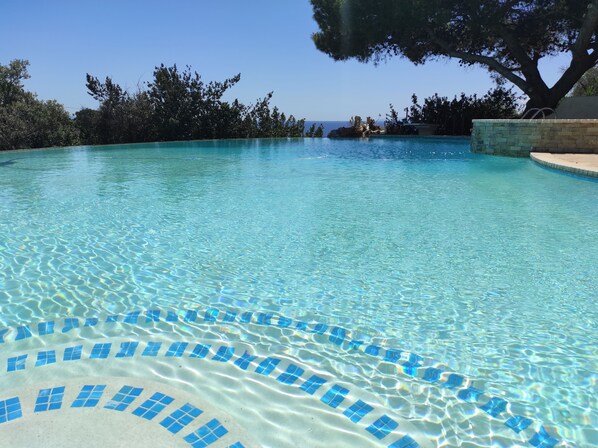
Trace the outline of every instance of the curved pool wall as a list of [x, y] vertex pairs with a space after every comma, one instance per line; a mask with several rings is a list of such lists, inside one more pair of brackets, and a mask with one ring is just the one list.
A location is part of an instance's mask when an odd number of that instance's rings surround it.
[[[198, 397], [226, 415], [260, 445], [289, 447], [308, 426], [313, 444], [350, 434], [364, 446], [453, 446], [465, 443], [538, 446], [569, 445], [587, 446], [595, 443], [595, 403], [587, 391], [595, 386], [595, 264], [588, 249], [597, 243], [595, 184], [546, 172], [526, 160], [491, 158], [469, 154], [466, 141], [380, 139], [360, 142], [323, 140], [212, 142], [26, 152], [0, 155], [14, 162], [0, 167], [0, 290], [3, 343], [1, 390], [20, 388], [14, 395], [0, 394], [0, 402], [55, 386], [77, 391], [77, 378], [97, 378], [83, 385], [103, 385], [113, 377], [154, 381]], [[313, 375], [327, 380], [312, 396], [306, 390]], [[32, 412], [23, 408], [22, 417], [0, 424], [0, 435]], [[161, 342], [155, 357], [142, 356], [152, 342]], [[210, 345], [203, 359], [192, 355], [194, 351]], [[253, 357], [245, 370], [239, 368], [244, 356]]]

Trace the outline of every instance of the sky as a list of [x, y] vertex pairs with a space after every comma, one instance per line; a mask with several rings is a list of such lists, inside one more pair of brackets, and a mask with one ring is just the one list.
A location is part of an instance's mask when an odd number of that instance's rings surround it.
[[[162, 63], [182, 67], [189, 65], [207, 81], [220, 81], [240, 73], [241, 81], [229, 91], [228, 99], [238, 98], [249, 105], [273, 90], [274, 96], [271, 103], [286, 113], [309, 120], [347, 120], [353, 115], [381, 117], [382, 122], [391, 102], [399, 112], [409, 105], [413, 92], [421, 99], [436, 93], [451, 98], [461, 92], [483, 94], [495, 85], [487, 71], [480, 68], [463, 68], [455, 61], [443, 60], [416, 66], [404, 59], [395, 58], [377, 66], [354, 61], [336, 62], [315, 48], [310, 36], [317, 30], [309, 0], [0, 0], [0, 65], [15, 59], [28, 59], [31, 78], [25, 82], [26, 88], [45, 100], [54, 99], [65, 105], [72, 114], [82, 107], [98, 107], [85, 88], [85, 74], [89, 73], [102, 79], [107, 76], [131, 91], [151, 80], [154, 67]], [[542, 71], [549, 86], [554, 83], [568, 60], [560, 56], [543, 64]]]

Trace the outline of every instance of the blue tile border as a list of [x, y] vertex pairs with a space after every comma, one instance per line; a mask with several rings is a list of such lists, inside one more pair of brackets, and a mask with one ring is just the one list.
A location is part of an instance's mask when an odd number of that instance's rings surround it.
[[21, 405], [20, 401], [18, 397], [15, 397], [0, 401], [0, 424], [10, 421], [15, 420], [22, 417], [22, 412]]
[[214, 443], [228, 433], [228, 430], [217, 419], [213, 419], [204, 425], [185, 437], [184, 440], [190, 444], [194, 448], [203, 448]]
[[[185, 356], [189, 359], [207, 360], [217, 362], [225, 362], [232, 360], [231, 364], [241, 370], [249, 371], [256, 374], [269, 376], [276, 371], [272, 378], [286, 387], [293, 387], [309, 395], [315, 395], [322, 387], [326, 388], [319, 401], [336, 410], [347, 400], [351, 405], [342, 413], [357, 425], [365, 416], [374, 411], [374, 406], [360, 400], [350, 399], [350, 390], [338, 384], [326, 385], [327, 381], [318, 375], [305, 375], [306, 370], [293, 362], [283, 363], [281, 359], [272, 357], [260, 357], [245, 350], [241, 353], [236, 353], [234, 347], [227, 345], [214, 346], [213, 356], [209, 357], [211, 346], [197, 343], [193, 350], [185, 355], [184, 350], [189, 344], [185, 342], [171, 342], [168, 349], [160, 353], [160, 348], [165, 344], [161, 341], [150, 341], [144, 344], [137, 341], [120, 342], [121, 350], [111, 353], [112, 342], [92, 343], [91, 355], [87, 359], [99, 361], [108, 358], [112, 359], [133, 358], [136, 352], [138, 356], [160, 356], [164, 358], [172, 358]], [[151, 421], [172, 401], [171, 397], [157, 393], [136, 407], [132, 414]], [[103, 408], [124, 412], [139, 396], [143, 390], [125, 386], [111, 398]], [[105, 385], [86, 385], [81, 390], [78, 397], [72, 402], [71, 407], [96, 407], [104, 392]], [[163, 418], [164, 425], [171, 433], [179, 432], [188, 418], [179, 413], [167, 418]], [[375, 437], [391, 432], [386, 426], [379, 424], [368, 430]], [[65, 350], [76, 351], [75, 359], [81, 360], [84, 345], [65, 348]], [[47, 352], [41, 351], [37, 353], [38, 359], [42, 359]], [[26, 359], [26, 355], [20, 355], [17, 359]], [[124, 353], [132, 353], [131, 356], [120, 356]], [[143, 350], [136, 350], [140, 344]], [[73, 357], [65, 357], [66, 362]], [[36, 363], [33, 368], [42, 366]], [[198, 411], [194, 411], [189, 414], [192, 416]], [[199, 444], [204, 442], [195, 441]]]
[[142, 392], [144, 388], [129, 386], [123, 386], [119, 391], [104, 407], [104, 408], [122, 412], [126, 410], [129, 406]]
[[135, 415], [147, 420], [151, 420], [157, 416], [165, 407], [174, 401], [173, 397], [157, 392], [150, 397], [146, 400], [137, 408], [132, 412], [134, 416]]
[[159, 424], [174, 434], [176, 434], [198, 417], [204, 412], [202, 410], [188, 403], [186, 404], [172, 413], [160, 422]]
[[61, 387], [49, 388], [40, 390], [35, 404], [34, 412], [41, 412], [61, 409], [65, 390], [65, 386], [59, 386]]
[[[487, 395], [485, 391], [475, 387], [472, 381], [461, 375], [429, 366], [429, 362], [419, 355], [396, 349], [384, 347], [351, 337], [351, 331], [339, 326], [330, 326], [326, 323], [297, 321], [271, 312], [232, 311], [210, 308], [202, 312], [190, 308], [178, 311], [156, 309], [141, 311], [133, 311], [123, 315], [107, 315], [102, 323], [97, 317], [77, 318], [64, 318], [61, 333], [67, 333], [85, 326], [94, 326], [100, 323], [111, 325], [117, 322], [132, 325], [140, 325], [158, 322], [180, 323], [187, 322], [231, 324], [245, 324], [276, 327], [283, 331], [302, 331], [315, 337], [322, 336], [317, 342], [328, 343], [348, 351], [357, 350], [386, 362], [397, 365], [397, 372], [431, 384], [436, 384], [450, 390], [454, 390], [456, 397], [474, 405], [486, 413], [489, 417], [502, 420], [505, 426], [515, 433], [525, 431], [531, 435], [528, 441], [531, 446], [543, 446], [559, 440], [540, 426], [537, 432], [531, 433], [531, 426], [538, 423], [527, 417], [510, 414], [510, 403], [504, 398]], [[211, 360], [226, 362], [232, 359], [237, 367], [248, 369], [253, 362], [259, 363], [255, 373], [269, 376], [281, 360], [270, 357], [258, 360], [248, 353], [234, 358], [234, 348], [221, 346]], [[21, 341], [35, 336], [44, 337], [54, 334], [54, 328], [60, 324], [58, 319], [39, 323], [35, 326], [23, 325], [14, 328], [0, 329], [0, 344], [12, 341]], [[7, 372], [15, 372], [26, 369], [27, 354], [7, 359]], [[139, 342], [122, 342], [117, 358], [134, 357]], [[90, 359], [107, 359], [110, 355], [110, 345], [97, 344], [91, 351]], [[45, 354], [38, 353], [35, 367], [56, 363], [56, 353], [49, 349]], [[82, 359], [81, 345], [64, 349], [63, 361], [72, 361]], [[210, 345], [196, 344], [188, 356], [203, 359], [210, 353]], [[161, 349], [161, 341], [145, 346], [142, 356], [159, 356]], [[187, 346], [170, 344], [165, 356], [182, 357]], [[301, 375], [294, 376], [290, 373], [278, 375], [279, 382], [286, 385], [293, 385]], [[316, 383], [306, 385], [307, 381], [302, 381], [303, 391], [313, 393], [321, 386]]]
[[[157, 423], [174, 436], [180, 437], [194, 447], [200, 447], [207, 446], [226, 436], [230, 431], [218, 419], [208, 416], [206, 420], [190, 433], [188, 429], [198, 417], [203, 416], [204, 411], [191, 403], [180, 400], [178, 401], [166, 394], [157, 391], [146, 393], [150, 397], [145, 399], [142, 405], [131, 412], [131, 414]], [[20, 396], [16, 396], [0, 400], [0, 424], [19, 419], [29, 412], [35, 413], [64, 410], [63, 403], [67, 386], [56, 386], [39, 390], [34, 405], [27, 409], [23, 408]], [[129, 406], [144, 392], [144, 388], [125, 385], [103, 406], [97, 410], [117, 411], [122, 413], [128, 410]], [[79, 390], [77, 397], [70, 407], [76, 409], [95, 407], [102, 398], [106, 385], [84, 385]], [[239, 440], [233, 443], [227, 443], [228, 448], [245, 448]], [[169, 413], [166, 417], [159, 421], [153, 418], [168, 408]], [[88, 418], [94, 418], [90, 414]]]
[[71, 407], [75, 408], [82, 407], [95, 407], [99, 402], [101, 398], [106, 387], [106, 385], [84, 385], [76, 399], [75, 399], [71, 405]]

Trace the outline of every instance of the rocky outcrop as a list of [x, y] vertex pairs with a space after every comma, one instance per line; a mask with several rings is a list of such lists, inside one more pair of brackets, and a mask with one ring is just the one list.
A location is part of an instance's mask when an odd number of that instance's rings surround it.
[[375, 120], [368, 116], [364, 124], [360, 116], [356, 116], [351, 118], [350, 122], [351, 126], [349, 127], [342, 127], [331, 131], [328, 135], [329, 138], [364, 138], [373, 135], [383, 134], [385, 129], [375, 124]]

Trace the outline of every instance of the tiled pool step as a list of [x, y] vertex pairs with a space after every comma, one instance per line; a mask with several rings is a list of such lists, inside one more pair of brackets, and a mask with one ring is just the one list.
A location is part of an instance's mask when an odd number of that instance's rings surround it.
[[64, 397], [68, 391], [66, 385], [42, 388], [38, 390], [35, 403], [27, 407], [23, 404], [24, 400], [18, 395], [0, 399], [0, 431], [5, 431], [4, 424], [21, 419], [48, 412], [55, 413], [67, 408], [76, 409], [95, 408], [102, 411], [126, 413], [156, 424], [164, 430], [181, 439], [193, 448], [204, 448], [218, 441], [224, 442], [228, 448], [242, 448], [246, 446], [240, 441], [234, 439], [225, 425], [216, 418], [206, 413], [199, 407], [159, 391], [147, 389], [141, 386], [124, 385], [110, 394], [106, 393], [107, 384], [86, 384], [77, 388], [76, 397], [68, 400]]
[[[389, 416], [374, 403], [368, 403], [357, 397], [349, 388], [335, 382], [331, 379], [314, 373], [307, 367], [280, 357], [255, 355], [245, 347], [241, 348], [226, 344], [214, 344], [179, 341], [175, 342], [152, 341], [146, 342], [132, 341], [110, 342], [82, 343], [59, 350], [45, 350], [6, 357], [6, 374], [15, 374], [32, 369], [38, 369], [53, 364], [85, 360], [103, 361], [107, 360], [150, 359], [160, 357], [166, 359], [187, 358], [193, 362], [210, 361], [221, 363], [228, 363], [238, 369], [274, 379], [281, 387], [292, 387], [301, 392], [317, 399], [324, 405], [342, 414], [356, 426], [388, 447], [416, 448], [420, 445], [411, 437], [403, 432], [397, 421]], [[99, 385], [80, 400], [98, 399], [103, 392]], [[119, 397], [118, 403], [124, 403], [126, 397]], [[134, 395], [134, 390], [126, 391], [130, 396]], [[80, 406], [87, 406], [84, 400]]]
[[[185, 309], [176, 311], [156, 309], [130, 312], [125, 314], [81, 319], [77, 318], [66, 318], [61, 321], [38, 322], [37, 326], [24, 325], [0, 330], [0, 342], [21, 341], [32, 338], [35, 333], [41, 337], [56, 333], [67, 334], [77, 330], [100, 325], [110, 326], [117, 323], [142, 327], [163, 322], [172, 324], [183, 323], [187, 325], [252, 325], [272, 327], [278, 329], [282, 332], [289, 330], [305, 333], [342, 350], [350, 352], [357, 351], [395, 366], [397, 372], [431, 384], [437, 384], [446, 389], [453, 391], [456, 398], [475, 405], [490, 417], [503, 420], [505, 426], [515, 433], [525, 435], [531, 446], [553, 447], [559, 443], [541, 424], [536, 432], [532, 426], [537, 426], [531, 418], [511, 413], [509, 402], [503, 398], [485, 394], [483, 390], [476, 387], [473, 382], [462, 375], [432, 367], [433, 364], [417, 354], [390, 347], [384, 347], [364, 338], [352, 337], [352, 331], [339, 326], [331, 326], [325, 323], [301, 321], [267, 312], [238, 312], [211, 308], [206, 310]], [[23, 360], [16, 357], [12, 361], [16, 370]], [[99, 352], [97, 356], [101, 357], [101, 348], [97, 348]], [[77, 356], [75, 346], [72, 355]]]

